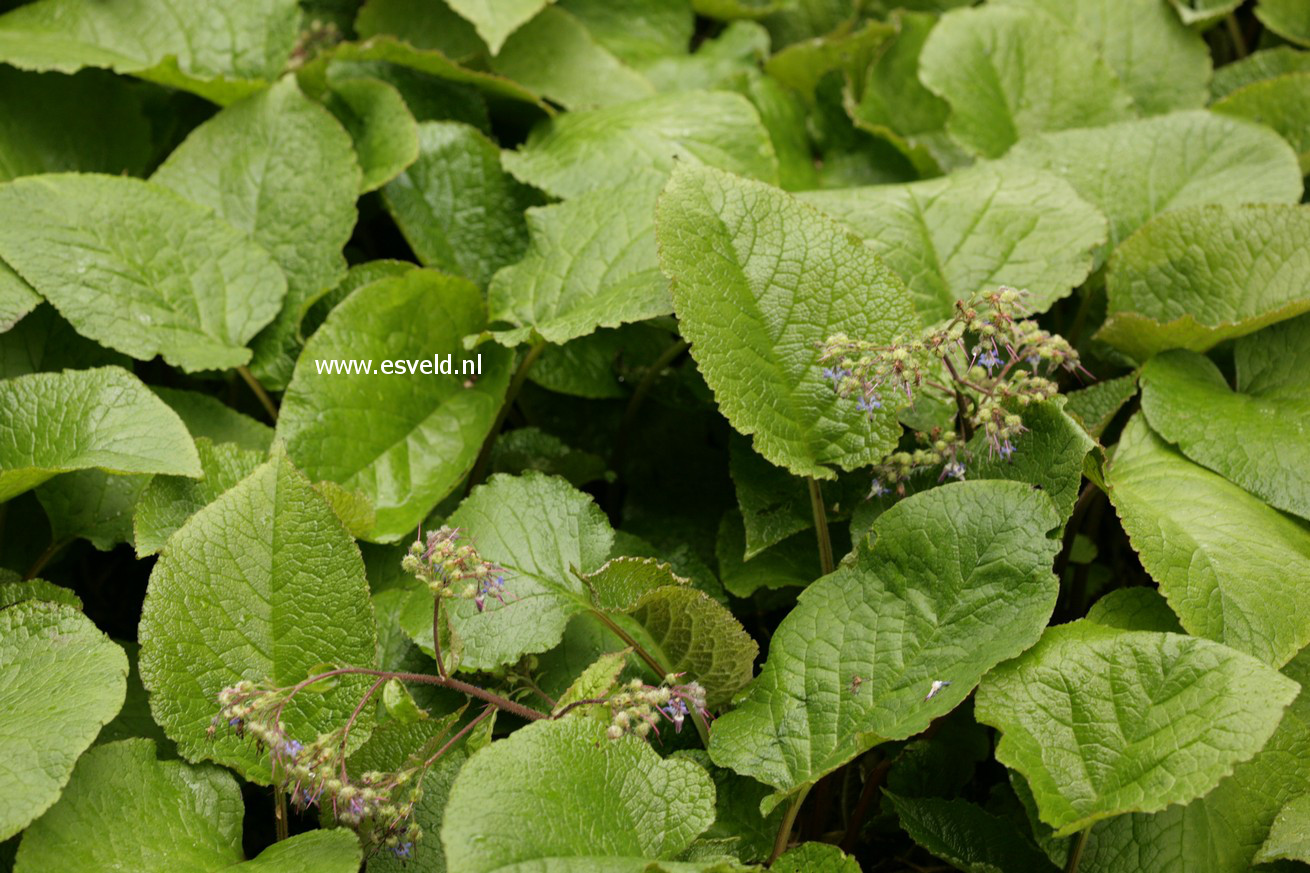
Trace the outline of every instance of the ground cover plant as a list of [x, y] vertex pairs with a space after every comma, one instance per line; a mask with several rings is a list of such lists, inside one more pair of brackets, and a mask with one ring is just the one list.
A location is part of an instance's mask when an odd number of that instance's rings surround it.
[[1310, 855], [1310, 215], [1301, 204], [1310, 157], [1310, 6], [1299, 0], [170, 0], [0, 0], [0, 872], [100, 870], [481, 873], [667, 871], [1222, 873], [1303, 869]]

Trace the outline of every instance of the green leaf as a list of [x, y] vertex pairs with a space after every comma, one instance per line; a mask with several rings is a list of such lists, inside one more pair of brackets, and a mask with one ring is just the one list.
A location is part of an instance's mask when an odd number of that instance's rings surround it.
[[860, 873], [859, 864], [854, 858], [843, 853], [838, 847], [828, 844], [816, 842], [808, 842], [792, 848], [779, 857], [769, 869], [778, 873]]
[[1136, 415], [1125, 429], [1109, 470], [1110, 497], [1138, 555], [1188, 632], [1224, 643], [1274, 665], [1282, 665], [1310, 642], [1310, 594], [1296, 580], [1310, 573], [1310, 531], [1221, 477], [1187, 460], [1150, 431], [1142, 417]]
[[354, 74], [349, 65], [339, 63], [328, 67], [327, 78], [329, 89], [325, 103], [352, 138], [357, 159], [362, 171], [360, 194], [376, 190], [395, 178], [419, 158], [419, 135], [418, 126], [400, 91], [389, 82], [371, 76]]
[[425, 122], [419, 126], [419, 159], [384, 188], [383, 197], [389, 211], [421, 263], [467, 278], [483, 288], [497, 270], [522, 258], [527, 245], [528, 232], [522, 210], [538, 200], [533, 192], [502, 171], [499, 148], [473, 127], [455, 122]]
[[1289, 46], [1281, 46], [1254, 52], [1246, 57], [1223, 66], [1216, 70], [1211, 86], [1211, 91], [1215, 100], [1219, 101], [1231, 94], [1252, 84], [1291, 73], [1310, 72], [1310, 54]]
[[1297, 0], [1259, 0], [1255, 9], [1255, 15], [1269, 30], [1289, 41], [1302, 46], [1310, 46], [1310, 9]]
[[1136, 372], [1112, 379], [1095, 382], [1083, 388], [1072, 391], [1067, 394], [1066, 412], [1076, 420], [1080, 422], [1092, 437], [1099, 439], [1123, 406], [1137, 394], [1138, 378]]
[[73, 591], [42, 579], [35, 579], [20, 582], [18, 574], [13, 574], [13, 581], [8, 581], [5, 573], [0, 572], [0, 609], [28, 601], [38, 601], [67, 604], [81, 611], [83, 602]]
[[1242, 0], [1169, 0], [1183, 23], [1200, 28], [1208, 27], [1235, 10], [1241, 4]]
[[579, 701], [597, 699], [608, 696], [614, 689], [632, 651], [629, 647], [620, 651], [603, 654], [579, 674], [577, 678], [559, 698], [553, 711], [557, 714], [567, 707]]
[[[268, 757], [227, 730], [208, 740], [206, 732], [216, 711], [218, 691], [244, 679], [290, 685], [307, 678], [314, 667], [326, 663], [367, 667], [374, 663], [376, 634], [363, 565], [357, 548], [308, 481], [285, 458], [278, 455], [190, 518], [169, 542], [152, 571], [139, 628], [141, 673], [157, 720], [188, 760], [210, 759], [235, 769], [248, 780], [266, 784], [270, 779]], [[297, 695], [287, 707], [283, 718], [290, 735], [307, 740], [344, 722], [368, 685], [368, 677], [342, 676], [329, 693]], [[373, 717], [366, 710], [354, 729], [365, 738]]]
[[320, 327], [330, 311], [352, 294], [356, 290], [381, 279], [402, 275], [415, 268], [414, 262], [389, 259], [381, 259], [353, 265], [339, 283], [312, 303], [305, 313], [301, 323], [302, 336], [311, 336]]
[[598, 42], [626, 63], [642, 66], [672, 56], [684, 55], [691, 43], [696, 29], [695, 15], [690, 0], [629, 0], [619, 5], [606, 0], [561, 0], [559, 5], [584, 23], [587, 29]]
[[[714, 785], [703, 769], [688, 760], [662, 759], [645, 743], [634, 738], [607, 741], [604, 726], [583, 718], [531, 723], [473, 756], [458, 775], [451, 792], [441, 833], [449, 868], [464, 873], [487, 873], [523, 869], [604, 870], [608, 873], [641, 873], [650, 861], [676, 858], [714, 819]], [[689, 870], [700, 867], [679, 865], [668, 869]], [[561, 806], [560, 797], [572, 799]]]
[[227, 406], [212, 396], [198, 392], [155, 386], [150, 389], [165, 402], [181, 419], [194, 438], [206, 438], [215, 443], [232, 443], [244, 449], [266, 453], [271, 445], [274, 433], [272, 428]]
[[200, 480], [173, 476], [156, 476], [146, 484], [136, 504], [131, 526], [131, 536], [138, 558], [153, 554], [161, 550], [167, 541], [190, 517], [255, 471], [265, 459], [265, 452], [248, 450], [234, 443], [214, 443], [206, 438], [198, 438], [196, 442], [202, 473]]
[[20, 831], [55, 803], [73, 771], [77, 759], [123, 704], [128, 666], [126, 655], [74, 607], [60, 603], [27, 601], [0, 609], [0, 759], [6, 762], [0, 777], [0, 838], [5, 839]]
[[587, 608], [590, 601], [583, 581], [574, 574], [592, 572], [607, 561], [614, 535], [605, 515], [589, 496], [574, 489], [563, 479], [530, 472], [518, 478], [498, 474], [473, 490], [446, 523], [469, 534], [482, 557], [505, 568], [506, 603], [489, 601], [480, 613], [471, 601], [452, 601], [451, 620], [453, 629], [464, 642], [463, 666], [472, 669], [486, 669], [518, 660], [525, 653], [544, 652], [559, 643], [569, 618]]
[[153, 473], [196, 477], [202, 474], [195, 448], [181, 421], [133, 375], [115, 366], [88, 370], [38, 373], [0, 381], [0, 478], [0, 501], [7, 500], [65, 471], [96, 468], [118, 473]]
[[178, 870], [201, 872], [227, 870], [242, 861], [241, 836], [244, 807], [239, 786], [230, 773], [216, 766], [157, 760], [155, 742], [148, 739], [127, 739], [93, 748], [81, 758], [60, 801], [25, 833], [15, 869], [16, 873], [69, 869], [133, 870], [137, 873], [165, 873]]
[[141, 0], [131, 3], [83, 3], [78, 0], [39, 0], [0, 17], [0, 60], [22, 69], [72, 73], [84, 67], [101, 67], [132, 74], [166, 85], [183, 88], [222, 104], [255, 92], [278, 76], [294, 47], [300, 27], [300, 10], [295, 0], [254, 0], [235, 5], [221, 0]]
[[518, 178], [563, 199], [593, 191], [631, 186], [634, 190], [664, 182], [676, 164], [705, 164], [771, 182], [777, 180], [777, 159], [768, 136], [754, 107], [743, 96], [722, 92], [679, 92], [595, 110], [568, 113], [535, 128], [521, 149], [503, 155], [503, 164]]
[[1310, 862], [1310, 795], [1303, 795], [1286, 804], [1279, 812], [1270, 829], [1269, 835], [1254, 860], [1259, 863], [1271, 862], [1280, 859], [1287, 859], [1305, 862]]
[[1209, 50], [1203, 38], [1184, 24], [1174, 10], [1156, 0], [1003, 0], [1008, 5], [1041, 10], [1060, 20], [1090, 42], [1144, 114], [1157, 114], [1176, 110], [1200, 108], [1206, 103], [1211, 72]]
[[834, 479], [833, 465], [848, 470], [877, 462], [898, 440], [901, 428], [890, 411], [869, 421], [865, 413], [838, 397], [821, 375], [820, 345], [837, 332], [862, 339], [887, 341], [912, 330], [916, 322], [903, 284], [881, 259], [841, 225], [774, 188], [706, 168], [679, 167], [660, 201], [656, 220], [662, 270], [672, 278], [674, 303], [682, 332], [722, 412], [739, 432], [754, 436], [753, 448], [768, 460], [801, 476]]
[[139, 670], [139, 644], [132, 641], [116, 641], [126, 652], [129, 664], [124, 704], [116, 716], [102, 728], [95, 741], [96, 746], [131, 738], [146, 738], [152, 740], [158, 745], [160, 758], [177, 758], [176, 746], [164, 733], [152, 716], [147, 692], [141, 680]]
[[[299, 76], [303, 82], [324, 82], [328, 65], [333, 62], [386, 62], [457, 85], [470, 85], [491, 96], [533, 104], [549, 114], [552, 110], [534, 92], [502, 76], [466, 68], [452, 60], [441, 50], [431, 47], [419, 47], [387, 35], [375, 35], [360, 43], [340, 43], [322, 52], [312, 61], [300, 69]], [[318, 88], [306, 86], [311, 91], [322, 90], [323, 84]], [[445, 30], [446, 26], [443, 21], [436, 29]]]
[[[277, 432], [286, 442], [288, 454], [315, 481], [326, 479], [368, 495], [376, 510], [376, 526], [367, 538], [389, 543], [413, 531], [436, 503], [452, 491], [468, 472], [497, 415], [509, 379], [510, 352], [493, 346], [464, 354], [461, 337], [482, 329], [484, 316], [480, 293], [468, 281], [417, 268], [406, 274], [367, 284], [331, 311], [323, 326], [308, 341], [283, 400]], [[364, 359], [375, 369], [372, 374], [319, 372], [320, 363], [335, 359]], [[398, 361], [407, 369], [387, 375], [382, 368]], [[467, 383], [481, 360], [481, 375], [467, 388]], [[452, 374], [433, 373], [438, 364], [451, 366]]]
[[799, 532], [757, 553], [748, 560], [743, 557], [748, 549], [742, 513], [734, 509], [724, 514], [717, 534], [716, 549], [719, 571], [724, 587], [735, 596], [744, 598], [753, 595], [757, 590], [807, 586], [822, 574], [816, 549], [814, 535], [805, 531]]
[[364, 856], [358, 840], [351, 831], [343, 829], [313, 831], [298, 834], [268, 847], [255, 858], [231, 869], [236, 873], [357, 873]]
[[1010, 821], [996, 816], [976, 805], [960, 799], [908, 798], [885, 792], [900, 821], [901, 826], [916, 843], [932, 854], [948, 862], [957, 869], [971, 873], [1024, 873], [1053, 872], [1057, 869], [1036, 846]]
[[1093, 269], [1093, 252], [1106, 241], [1106, 218], [1079, 197], [1067, 183], [1049, 173], [984, 165], [932, 180], [902, 185], [883, 185], [802, 195], [802, 199], [850, 226], [904, 279], [920, 315], [927, 323], [950, 318], [956, 301], [1004, 285], [1031, 291], [1024, 306], [1040, 313], [1081, 283]]
[[0, 334], [0, 378], [10, 378], [37, 372], [54, 372], [66, 369], [80, 370], [109, 365], [131, 367], [131, 360], [125, 356], [105, 348], [81, 336], [50, 305], [39, 305], [9, 330]]
[[1206, 112], [1191, 111], [1088, 129], [1045, 134], [1023, 141], [1005, 161], [1048, 170], [1064, 177], [1085, 200], [1098, 207], [1109, 218], [1111, 249], [1153, 216], [1172, 209], [1208, 204], [1297, 203], [1302, 193], [1301, 173], [1294, 152], [1283, 139], [1262, 126]]
[[192, 132], [151, 178], [197, 203], [208, 206], [271, 253], [286, 277], [286, 298], [276, 320], [255, 339], [252, 370], [273, 389], [286, 386], [295, 358], [297, 327], [305, 307], [341, 280], [346, 268], [342, 250], [356, 224], [355, 202], [362, 178], [349, 135], [324, 107], [304, 96], [291, 76], [271, 88], [223, 111]]
[[656, 90], [645, 77], [622, 62], [596, 41], [583, 23], [563, 9], [552, 7], [545, 10], [510, 37], [491, 65], [496, 72], [518, 82], [569, 110], [579, 110], [623, 103], [653, 96]]
[[698, 681], [706, 690], [707, 707], [721, 709], [751, 680], [758, 646], [730, 611], [704, 592], [686, 585], [660, 587], [641, 597], [628, 613], [641, 627], [654, 657], [669, 673], [686, 674], [686, 679]]
[[152, 156], [149, 125], [136, 92], [126, 81], [98, 71], [86, 71], [73, 76], [54, 74], [34, 74], [3, 66], [0, 70], [0, 161], [0, 182], [26, 175], [65, 171], [102, 172], [113, 174], [143, 175]]
[[729, 469], [735, 488], [745, 535], [745, 550], [738, 555], [738, 561], [750, 561], [761, 552], [796, 533], [813, 528], [813, 512], [807, 486], [804, 481], [771, 464], [752, 450], [747, 439], [735, 436], [730, 441]]
[[0, 187], [0, 255], [85, 336], [142, 361], [161, 354], [166, 362], [189, 371], [239, 366], [251, 358], [245, 344], [277, 314], [287, 290], [287, 283], [272, 257], [237, 229], [203, 208], [152, 182], [116, 176], [57, 174], [22, 178]]
[[582, 574], [590, 604], [600, 611], [621, 613], [632, 611], [645, 596], [665, 586], [688, 586], [688, 580], [673, 573], [671, 566], [654, 558], [644, 557], [620, 556], [611, 559], [593, 572]]
[[1272, 738], [1253, 759], [1237, 765], [1232, 774], [1207, 795], [1184, 806], [1173, 806], [1152, 815], [1130, 814], [1097, 823], [1090, 834], [1080, 871], [1119, 873], [1149, 869], [1163, 873], [1250, 873], [1254, 858], [1283, 804], [1305, 793], [1310, 757], [1310, 692], [1307, 651], [1286, 666], [1285, 673], [1302, 685], [1302, 693], [1287, 711]]
[[515, 475], [531, 470], [563, 477], [577, 488], [595, 481], [613, 479], [604, 459], [593, 453], [574, 449], [553, 435], [534, 427], [524, 427], [499, 434], [492, 448], [489, 467], [491, 472]]
[[1087, 612], [1087, 620], [1109, 627], [1127, 630], [1185, 633], [1164, 597], [1156, 589], [1145, 587], [1133, 587], [1113, 590], [1098, 600]]
[[553, 0], [448, 0], [448, 5], [461, 16], [472, 23], [492, 54], [497, 54], [508, 36], [543, 10]]
[[486, 46], [470, 22], [451, 9], [446, 3], [432, 3], [427, 0], [365, 0], [354, 21], [356, 31], [363, 40], [380, 35], [392, 35], [400, 37], [413, 46], [422, 49], [433, 49], [459, 61], [467, 60], [485, 54]]
[[[137, 503], [152, 477], [147, 475], [115, 475], [96, 468], [65, 473], [37, 486], [35, 493], [50, 520], [53, 541], [70, 541], [77, 538], [88, 539], [99, 551], [108, 551], [118, 544], [132, 542], [132, 520]], [[182, 482], [190, 483], [196, 480], [184, 477], [175, 477]]]
[[657, 185], [631, 185], [617, 190], [595, 190], [558, 204], [528, 209], [526, 215], [532, 243], [522, 260], [496, 274], [489, 289], [490, 320], [510, 323], [517, 328], [491, 334], [500, 342], [515, 347], [534, 332], [554, 344], [592, 334], [598, 327], [611, 327], [672, 313], [667, 279], [659, 272], [654, 226]]
[[1310, 71], [1291, 73], [1252, 83], [1235, 91], [1214, 103], [1212, 108], [1215, 112], [1249, 120], [1272, 128], [1292, 145], [1298, 156], [1302, 173], [1310, 173]]
[[[1310, 492], [1302, 475], [1310, 463], [1310, 445], [1305, 436], [1310, 430], [1310, 382], [1305, 371], [1287, 371], [1288, 381], [1277, 387], [1256, 393], [1234, 392], [1217, 366], [1208, 359], [1192, 352], [1174, 351], [1154, 357], [1142, 371], [1142, 409], [1153, 430], [1194, 461], [1219, 474], [1277, 508], [1310, 519]], [[1310, 343], [1310, 316], [1304, 316], [1250, 337], [1249, 349], [1270, 332], [1280, 332], [1302, 350]]]
[[0, 332], [7, 331], [16, 323], [40, 304], [43, 300], [30, 285], [2, 260], [0, 260]]
[[1133, 102], [1107, 65], [1081, 36], [1053, 17], [1037, 10], [991, 5], [979, 8], [952, 11], [944, 15], [923, 46], [919, 72], [924, 85], [951, 105], [952, 113], [946, 125], [952, 136], [975, 153], [987, 157], [1000, 157], [1021, 139], [1040, 132], [1103, 125], [1133, 116]]
[[855, 560], [811, 585], [774, 633], [765, 665], [742, 704], [716, 721], [709, 748], [714, 761], [779, 789], [766, 805], [807, 786], [878, 743], [910, 737], [959, 704], [988, 669], [1035, 643], [1055, 604], [1059, 586], [1049, 568], [1059, 545], [1045, 535], [1060, 523], [1048, 499], [1021, 482], [966, 482], [941, 486], [902, 501], [876, 519], [874, 544], [857, 551]]
[[1253, 757], [1272, 735], [1288, 704], [1296, 697], [1299, 685], [1251, 657], [1208, 640], [1174, 634], [1121, 630], [1086, 621], [1050, 628], [1035, 648], [990, 673], [978, 688], [976, 718], [1003, 731], [995, 757], [1024, 775], [1030, 784], [1042, 820], [1056, 829], [1056, 836], [1068, 836], [1099, 820], [1130, 812], [1152, 812], [1205, 795], [1239, 763]]
[[[1222, 341], [1251, 333], [1267, 325], [1310, 310], [1310, 293], [1302, 279], [1310, 269], [1310, 208], [1279, 205], [1237, 207], [1208, 206], [1176, 211], [1154, 218], [1116, 250], [1107, 272], [1108, 316], [1097, 336], [1141, 361], [1170, 347], [1204, 351]], [[1260, 246], [1250, 246], [1249, 240], [1260, 240]]]

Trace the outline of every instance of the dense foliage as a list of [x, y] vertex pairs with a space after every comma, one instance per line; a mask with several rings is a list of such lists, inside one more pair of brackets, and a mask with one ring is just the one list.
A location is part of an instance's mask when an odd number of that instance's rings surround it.
[[1300, 204], [1310, 152], [1310, 5], [1302, 0], [25, 0], [0, 0], [0, 871], [492, 873], [680, 871], [1214, 873], [1303, 868], [1310, 858], [1310, 215]]

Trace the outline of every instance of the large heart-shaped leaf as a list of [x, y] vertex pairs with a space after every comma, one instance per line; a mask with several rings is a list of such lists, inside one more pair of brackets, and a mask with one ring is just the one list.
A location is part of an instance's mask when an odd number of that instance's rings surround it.
[[[156, 719], [188, 760], [211, 759], [235, 769], [251, 781], [269, 782], [268, 756], [228, 731], [208, 740], [205, 734], [217, 709], [217, 693], [242, 680], [271, 681], [283, 687], [301, 681], [322, 663], [368, 667], [374, 663], [376, 634], [363, 563], [357, 548], [328, 505], [299, 471], [279, 454], [192, 517], [173, 536], [153, 569], [140, 623], [140, 668]], [[344, 722], [363, 693], [368, 677], [345, 676], [327, 693], [297, 695], [286, 708], [284, 719], [290, 736], [307, 740]], [[367, 736], [372, 714], [365, 710], [356, 726], [361, 739]]]
[[1110, 495], [1137, 553], [1188, 631], [1223, 643], [1280, 666], [1310, 642], [1310, 591], [1299, 581], [1310, 577], [1310, 531], [1209, 470], [1192, 463], [1154, 434], [1139, 414], [1125, 427], [1108, 474]]
[[754, 448], [768, 460], [799, 475], [834, 479], [833, 466], [848, 470], [874, 463], [895, 445], [901, 430], [891, 410], [879, 413], [872, 421], [852, 403], [838, 397], [821, 374], [820, 347], [834, 333], [884, 343], [915, 328], [916, 320], [904, 285], [879, 257], [840, 224], [777, 189], [707, 168], [679, 167], [660, 201], [656, 218], [661, 267], [673, 281], [673, 298], [682, 332], [722, 412], [739, 432], [754, 436]]
[[117, 366], [88, 370], [30, 374], [0, 382], [0, 500], [6, 500], [62, 472], [95, 467], [117, 473], [152, 473], [195, 477], [202, 474], [195, 447], [181, 420], [134, 376]]
[[[1193, 460], [1218, 473], [1276, 507], [1310, 520], [1310, 490], [1303, 475], [1310, 463], [1310, 382], [1306, 359], [1310, 344], [1310, 315], [1272, 327], [1239, 341], [1239, 368], [1252, 353], [1272, 363], [1275, 371], [1258, 391], [1233, 391], [1216, 365], [1198, 354], [1175, 350], [1153, 358], [1142, 371], [1142, 408], [1152, 428]], [[1239, 372], [1239, 380], [1246, 375], [1244, 366]]]
[[56, 802], [80, 755], [118, 711], [124, 700], [128, 663], [126, 654], [73, 606], [30, 599], [0, 610], [0, 759], [6, 763], [0, 770], [0, 839], [6, 839], [21, 830]]
[[[587, 718], [535, 722], [479, 752], [463, 767], [452, 788], [441, 833], [449, 869], [472, 873], [537, 869], [602, 870], [612, 873], [641, 873], [651, 862], [676, 858], [714, 820], [714, 783], [702, 768], [686, 759], [661, 759], [649, 745], [635, 738], [607, 741], [604, 726]], [[701, 865], [689, 864], [666, 868], [689, 871], [703, 869]]]
[[[362, 287], [332, 310], [324, 324], [307, 343], [285, 395], [277, 429], [291, 458], [315, 481], [326, 479], [366, 495], [373, 504], [377, 521], [367, 537], [389, 543], [413, 531], [437, 502], [450, 493], [468, 472], [497, 415], [508, 382], [511, 354], [496, 345], [465, 354], [461, 338], [482, 328], [486, 319], [480, 294], [472, 283], [432, 271], [418, 269]], [[340, 360], [365, 364], [365, 372], [332, 372], [328, 365]]]
[[[1233, 92], [1215, 103], [1211, 108], [1216, 112], [1245, 119], [1271, 127], [1286, 139], [1295, 148], [1303, 172], [1310, 172], [1310, 72], [1295, 72], [1254, 82]], [[1297, 52], [1297, 56], [1304, 56], [1305, 52]]]
[[1107, 273], [1108, 317], [1097, 336], [1141, 361], [1169, 347], [1205, 351], [1221, 341], [1254, 332], [1262, 327], [1310, 310], [1310, 291], [1303, 280], [1310, 268], [1310, 208], [1278, 205], [1238, 207], [1208, 206], [1170, 212], [1152, 219], [1115, 251]]
[[949, 484], [905, 499], [877, 519], [873, 545], [857, 552], [854, 561], [808, 587], [772, 636], [768, 660], [743, 703], [715, 722], [709, 750], [714, 761], [779, 789], [769, 803], [809, 785], [879, 742], [910, 737], [961, 702], [990, 667], [1019, 653], [1038, 639], [1055, 603], [1058, 585], [1049, 567], [1059, 545], [1045, 534], [1060, 523], [1048, 499], [1022, 482], [984, 481]]
[[1045, 134], [1024, 141], [1004, 160], [1045, 169], [1064, 177], [1084, 199], [1096, 206], [1109, 218], [1111, 249], [1154, 215], [1173, 209], [1206, 204], [1295, 203], [1300, 200], [1303, 182], [1295, 154], [1285, 140], [1263, 127], [1236, 119], [1195, 110], [1098, 127]]
[[470, 21], [493, 55], [497, 54], [508, 36], [539, 13], [551, 0], [451, 0], [449, 6], [466, 20]]
[[1110, 68], [1083, 37], [1056, 18], [1039, 10], [991, 4], [978, 8], [953, 11], [944, 15], [924, 44], [920, 60], [920, 76], [924, 84], [952, 106], [946, 129], [967, 148], [984, 157], [1000, 157], [1021, 138], [1044, 131], [1096, 126], [1131, 118], [1134, 104]]
[[210, 208], [270, 252], [287, 278], [287, 295], [277, 319], [254, 340], [254, 371], [273, 387], [282, 388], [291, 376], [299, 318], [315, 297], [329, 290], [344, 275], [346, 267], [342, 251], [356, 221], [355, 201], [362, 178], [349, 135], [325, 108], [303, 95], [290, 76], [268, 90], [229, 107], [193, 131], [151, 178], [156, 182]]
[[1205, 795], [1239, 763], [1254, 756], [1270, 737], [1299, 689], [1298, 684], [1252, 657], [1207, 640], [1176, 634], [1119, 630], [1086, 620], [1049, 629], [1035, 648], [990, 673], [979, 687], [975, 710], [978, 719], [1003, 731], [996, 758], [1024, 775], [1030, 785], [1042, 820], [1056, 829], [1056, 836], [1068, 836], [1099, 820], [1130, 812], [1152, 812]]
[[1024, 306], [1039, 313], [1080, 284], [1092, 270], [1094, 250], [1106, 241], [1106, 219], [1059, 177], [1018, 167], [982, 165], [937, 179], [901, 185], [883, 185], [807, 194], [800, 198], [850, 226], [905, 280], [919, 313], [928, 323], [952, 317], [955, 302], [1003, 285], [1030, 290]]
[[1123, 873], [1146, 870], [1162, 873], [1248, 873], [1280, 810], [1289, 801], [1305, 793], [1310, 774], [1310, 654], [1305, 651], [1285, 667], [1283, 672], [1303, 688], [1262, 750], [1252, 759], [1239, 765], [1208, 794], [1185, 805], [1175, 805], [1154, 814], [1134, 813], [1098, 822], [1091, 830], [1079, 870], [1097, 873]]
[[0, 256], [67, 318], [81, 334], [142, 361], [161, 354], [166, 362], [190, 371], [243, 365], [252, 357], [245, 344], [278, 313], [287, 290], [286, 280], [272, 257], [240, 231], [203, 208], [154, 183], [123, 177], [86, 174], [56, 174], [21, 178], [0, 187]]

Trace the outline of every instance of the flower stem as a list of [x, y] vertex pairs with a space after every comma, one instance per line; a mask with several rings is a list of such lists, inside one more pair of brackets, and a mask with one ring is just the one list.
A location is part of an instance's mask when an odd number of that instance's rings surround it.
[[479, 715], [473, 719], [424, 762], [423, 769], [428, 768], [447, 752], [456, 743], [465, 736], [475, 727], [497, 709], [494, 705], [488, 704]]
[[1225, 21], [1228, 33], [1232, 41], [1234, 50], [1236, 54], [1237, 59], [1245, 58], [1248, 53], [1248, 48], [1239, 23], [1234, 13], [1231, 13], [1226, 16]]
[[811, 786], [807, 785], [797, 793], [786, 810], [775, 839], [771, 853], [765, 866], [771, 866], [786, 850], [794, 824], [801, 807], [809, 792]]
[[288, 813], [285, 794], [275, 786], [274, 790], [275, 816], [275, 841], [279, 842], [287, 839], [289, 835]]
[[832, 573], [835, 568], [834, 558], [820, 482], [810, 477], [808, 484], [815, 529], [817, 538], [822, 575], [826, 576]]
[[686, 340], [680, 340], [667, 348], [646, 371], [634, 390], [626, 406], [610, 461], [611, 468], [617, 473], [622, 465], [628, 438], [634, 426], [638, 414], [655, 382], [665, 369], [691, 346]]
[[475, 461], [468, 478], [465, 492], [466, 496], [485, 476], [487, 467], [490, 461], [491, 449], [502, 428], [511, 408], [517, 397], [533, 366], [547, 346], [545, 341], [541, 340], [529, 348], [515, 372], [507, 389], [504, 401]]
[[387, 671], [365, 668], [348, 667], [335, 669], [308, 678], [293, 686], [275, 714], [275, 722], [280, 722], [282, 709], [293, 696], [311, 684], [341, 675], [367, 675], [406, 682], [435, 685], [476, 697], [500, 709], [528, 720], [538, 720], [548, 718], [546, 714], [452, 677], [444, 677], [427, 674]]
[[[607, 615], [597, 610], [592, 610], [592, 614], [604, 624], [639, 656], [662, 681], [664, 676], [668, 675], [671, 671], [662, 664], [636, 640]], [[703, 717], [698, 711], [692, 710], [690, 714], [703, 745], [708, 748], [709, 742], [709, 733], [708, 726]]]
[[348, 752], [348, 739], [351, 728], [370, 699], [383, 684], [388, 681], [386, 677], [379, 677], [369, 689], [353, 710], [343, 729], [340, 746], [341, 750], [341, 778], [343, 782], [347, 780], [346, 765], [346, 760]]
[[1076, 873], [1081, 862], [1091, 830], [1091, 825], [1080, 832], [1071, 845], [1070, 850], [1065, 868], [1065, 873]]
[[434, 599], [433, 624], [433, 643], [434, 653], [438, 674], [441, 678], [447, 678], [447, 674], [445, 669], [440, 642], [440, 621], [442, 597], [438, 595]]
[[36, 559], [23, 576], [23, 581], [28, 581], [36, 577], [56, 555], [72, 542], [71, 538], [61, 540], [52, 540], [48, 546]]
[[278, 418], [278, 409], [262, 385], [246, 365], [236, 367], [238, 373], [251, 389], [267, 413], [272, 422], [276, 425]]

